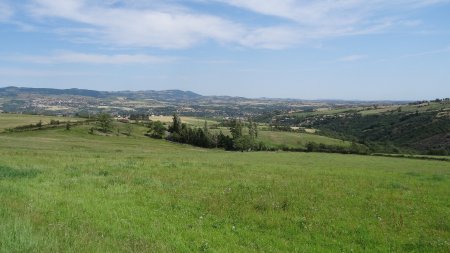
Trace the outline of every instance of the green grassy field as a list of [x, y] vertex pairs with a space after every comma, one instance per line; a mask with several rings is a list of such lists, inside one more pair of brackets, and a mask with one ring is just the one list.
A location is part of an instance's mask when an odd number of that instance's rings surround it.
[[51, 120], [67, 121], [71, 120], [72, 121], [76, 121], [81, 120], [83, 119], [75, 118], [71, 118], [51, 116], [33, 115], [11, 114], [6, 114], [0, 113], [0, 132], [1, 132], [6, 129], [15, 127], [20, 126], [32, 124], [37, 124], [40, 120], [44, 124], [49, 124]]
[[[267, 147], [276, 148], [286, 147], [291, 148], [306, 148], [306, 145], [310, 142], [321, 144], [340, 146], [348, 147], [352, 143], [346, 141], [311, 133], [304, 133], [292, 132], [259, 130], [258, 134], [258, 141], [264, 142]], [[218, 129], [214, 129], [214, 131], [218, 132], [220, 131], [226, 135], [231, 135], [228, 128], [222, 127]], [[249, 130], [244, 129], [244, 133]]]
[[265, 131], [259, 131], [259, 140], [263, 141], [267, 145], [271, 147], [276, 147], [282, 145], [291, 148], [305, 148], [308, 143], [311, 142], [320, 143], [328, 145], [344, 146], [346, 147], [350, 146], [350, 142], [345, 141], [324, 136], [313, 134], [303, 133], [287, 132]]
[[[189, 125], [198, 127], [202, 127], [204, 126], [204, 122], [207, 121], [208, 125], [212, 126], [210, 125], [218, 124], [219, 122], [209, 119], [204, 119], [193, 117], [186, 117], [182, 116], [184, 117], [180, 117], [183, 123], [187, 123]], [[173, 116], [153, 116], [149, 118], [149, 119], [153, 121], [160, 121], [164, 123], [168, 124], [172, 123], [173, 119]]]
[[273, 252], [450, 252], [450, 163], [396, 158], [310, 153], [259, 152], [247, 153], [208, 150], [142, 137], [142, 129], [136, 129], [134, 137], [88, 135], [88, 126], [80, 126], [67, 131], [63, 129], [4, 134], [0, 134], [0, 252]]

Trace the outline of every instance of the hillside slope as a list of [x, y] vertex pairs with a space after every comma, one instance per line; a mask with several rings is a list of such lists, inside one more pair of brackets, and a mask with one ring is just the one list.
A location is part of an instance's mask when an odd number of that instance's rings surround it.
[[450, 180], [448, 162], [428, 161], [378, 157], [309, 153], [247, 153], [206, 150], [142, 137], [139, 128], [132, 137], [89, 135], [87, 127], [74, 127], [70, 132], [63, 129], [5, 134], [0, 135], [0, 244], [0, 252], [190, 252], [194, 251], [231, 252], [289, 252], [390, 251], [447, 252], [450, 234], [449, 212]]
[[450, 151], [450, 100], [442, 100], [442, 101], [414, 104], [370, 110], [365, 109], [350, 111], [336, 111], [331, 114], [327, 114], [323, 112], [311, 113], [304, 115], [296, 115], [293, 121], [299, 125], [320, 129], [323, 134], [349, 140], [354, 140], [370, 146], [374, 151], [385, 152], [399, 152], [402, 148], [405, 151], [416, 151], [424, 153], [448, 154]]
[[132, 99], [153, 99], [162, 101], [185, 100], [192, 100], [201, 98], [202, 96], [191, 91], [171, 90], [155, 91], [151, 90], [147, 91], [101, 91], [82, 89], [63, 89], [41, 88], [33, 88], [17, 87], [9, 86], [11, 87], [0, 88], [0, 97], [17, 97], [25, 95], [40, 95], [53, 96], [58, 95], [79, 96], [83, 96], [97, 98], [126, 97]]

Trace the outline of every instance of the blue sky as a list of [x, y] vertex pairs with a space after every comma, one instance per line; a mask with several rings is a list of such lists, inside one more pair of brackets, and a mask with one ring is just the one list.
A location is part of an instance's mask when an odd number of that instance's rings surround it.
[[316, 99], [320, 98], [374, 100], [408, 100], [450, 97], [450, 0], [264, 0], [20, 0], [0, 0], [0, 86], [52, 87], [57, 88], [84, 88], [102, 90], [151, 90], [174, 89], [190, 90], [205, 95], [230, 95], [252, 97], [274, 97]]

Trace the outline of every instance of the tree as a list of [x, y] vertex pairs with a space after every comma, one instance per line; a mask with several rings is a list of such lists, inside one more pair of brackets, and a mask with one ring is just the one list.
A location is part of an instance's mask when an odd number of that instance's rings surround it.
[[253, 126], [255, 138], [257, 138], [259, 134], [258, 127], [257, 123], [255, 122], [254, 121]]
[[160, 139], [164, 138], [165, 132], [166, 132], [166, 128], [165, 127], [161, 121], [157, 121], [153, 122], [150, 122], [149, 126], [149, 130], [148, 132], [152, 138], [155, 138]]
[[205, 134], [208, 134], [209, 132], [208, 124], [206, 120], [205, 119], [204, 124], [203, 130]]
[[233, 139], [227, 135], [224, 135], [221, 130], [219, 134], [217, 137], [217, 147], [222, 148], [223, 148], [226, 150], [234, 150], [234, 146]]
[[180, 117], [176, 114], [173, 115], [173, 120], [172, 124], [169, 128], [169, 132], [173, 133], [180, 134], [182, 129], [182, 123]]
[[233, 140], [234, 142], [234, 147], [235, 149], [243, 152], [244, 151], [248, 151], [254, 148], [254, 142], [249, 135], [245, 135]]
[[207, 121], [205, 120], [203, 129], [201, 129], [203, 133], [202, 132], [203, 144], [204, 142], [204, 147], [216, 147], [217, 145], [217, 140], [216, 136], [209, 131], [209, 129]]
[[132, 132], [133, 132], [133, 128], [131, 124], [129, 122], [127, 125], [126, 123], [125, 132], [127, 136], [131, 136]]
[[257, 124], [250, 119], [249, 120], [249, 124], [248, 128], [249, 130], [249, 134], [250, 138], [254, 141], [258, 137], [258, 133]]
[[241, 137], [242, 136], [242, 132], [243, 128], [241, 120], [235, 119], [233, 119], [230, 124], [230, 131], [233, 138], [233, 139], [237, 139]]
[[111, 130], [112, 128], [112, 116], [106, 113], [102, 113], [98, 115], [97, 114], [96, 120], [97, 124], [101, 131], [105, 133]]
[[312, 142], [308, 142], [306, 146], [306, 151], [308, 152], [312, 152], [316, 151], [318, 147], [317, 147], [318, 145], [316, 143]]

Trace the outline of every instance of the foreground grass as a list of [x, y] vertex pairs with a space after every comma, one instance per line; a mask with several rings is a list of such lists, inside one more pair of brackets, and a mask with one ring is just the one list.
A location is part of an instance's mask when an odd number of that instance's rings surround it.
[[396, 158], [306, 153], [238, 153], [199, 149], [141, 137], [96, 136], [87, 134], [87, 128], [77, 127], [68, 132], [61, 129], [0, 135], [0, 240], [0, 252], [185, 252], [189, 251], [232, 252], [351, 252], [448, 252], [450, 248], [450, 162], [424, 161]]

